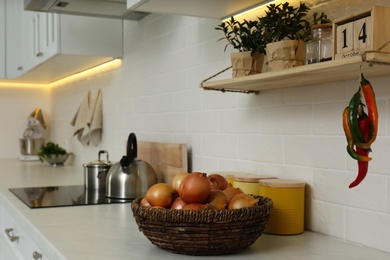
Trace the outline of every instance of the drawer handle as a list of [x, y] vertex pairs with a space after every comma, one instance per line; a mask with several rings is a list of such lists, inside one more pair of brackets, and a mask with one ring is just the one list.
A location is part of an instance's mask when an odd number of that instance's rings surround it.
[[19, 239], [19, 236], [17, 236], [11, 235], [11, 232], [13, 232], [13, 228], [9, 228], [5, 229], [5, 232], [10, 241], [13, 242]]
[[38, 260], [38, 259], [42, 259], [42, 254], [36, 251], [34, 251], [32, 255], [33, 259]]

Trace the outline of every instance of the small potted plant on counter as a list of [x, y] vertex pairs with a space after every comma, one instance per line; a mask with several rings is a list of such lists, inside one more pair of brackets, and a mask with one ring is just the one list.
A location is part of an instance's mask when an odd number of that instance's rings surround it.
[[261, 24], [262, 34], [266, 43], [266, 53], [269, 71], [275, 71], [287, 68], [304, 65], [305, 49], [305, 41], [309, 40], [310, 31], [310, 23], [305, 18], [310, 8], [303, 3], [302, 3], [297, 7], [291, 6], [287, 1], [283, 4], [272, 4], [268, 5], [264, 16], [259, 18], [259, 23]]
[[70, 154], [63, 148], [59, 146], [59, 145], [52, 142], [49, 142], [41, 146], [40, 151], [38, 154], [40, 162], [41, 161], [42, 162], [46, 161], [47, 162], [53, 166], [59, 166], [63, 165], [68, 158]]
[[258, 21], [251, 21], [243, 20], [242, 22], [237, 20], [233, 16], [228, 20], [224, 21], [214, 29], [223, 31], [224, 36], [218, 40], [228, 40], [224, 50], [230, 45], [237, 51], [231, 53], [231, 57], [233, 73], [233, 77], [243, 76], [261, 73], [264, 61], [265, 49], [265, 43], [261, 34], [261, 29]]

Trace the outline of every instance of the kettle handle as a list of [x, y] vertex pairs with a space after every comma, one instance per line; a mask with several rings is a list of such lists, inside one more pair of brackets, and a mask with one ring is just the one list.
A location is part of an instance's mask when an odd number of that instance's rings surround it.
[[128, 140], [127, 147], [127, 156], [130, 161], [133, 161], [137, 156], [137, 142], [136, 135], [134, 133], [130, 133]]

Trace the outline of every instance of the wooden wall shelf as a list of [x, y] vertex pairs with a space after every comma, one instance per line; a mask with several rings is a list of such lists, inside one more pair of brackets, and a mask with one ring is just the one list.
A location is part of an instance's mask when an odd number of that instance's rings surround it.
[[262, 90], [301, 86], [308, 85], [313, 85], [323, 83], [345, 80], [358, 79], [361, 71], [368, 77], [390, 75], [390, 54], [378, 53], [366, 53], [366, 54], [344, 59], [330, 61], [297, 67], [275, 72], [267, 72], [259, 74], [229, 79], [203, 82], [200, 86], [207, 90], [212, 90], [251, 93], [257, 93]]

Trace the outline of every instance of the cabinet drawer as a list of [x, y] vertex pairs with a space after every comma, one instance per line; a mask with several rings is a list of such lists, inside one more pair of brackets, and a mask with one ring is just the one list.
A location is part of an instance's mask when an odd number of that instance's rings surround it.
[[5, 240], [5, 244], [13, 253], [17, 258], [25, 260], [30, 259], [49, 259], [38, 246], [34, 242], [3, 206], [0, 206], [0, 224], [1, 230], [0, 235], [2, 240]]

